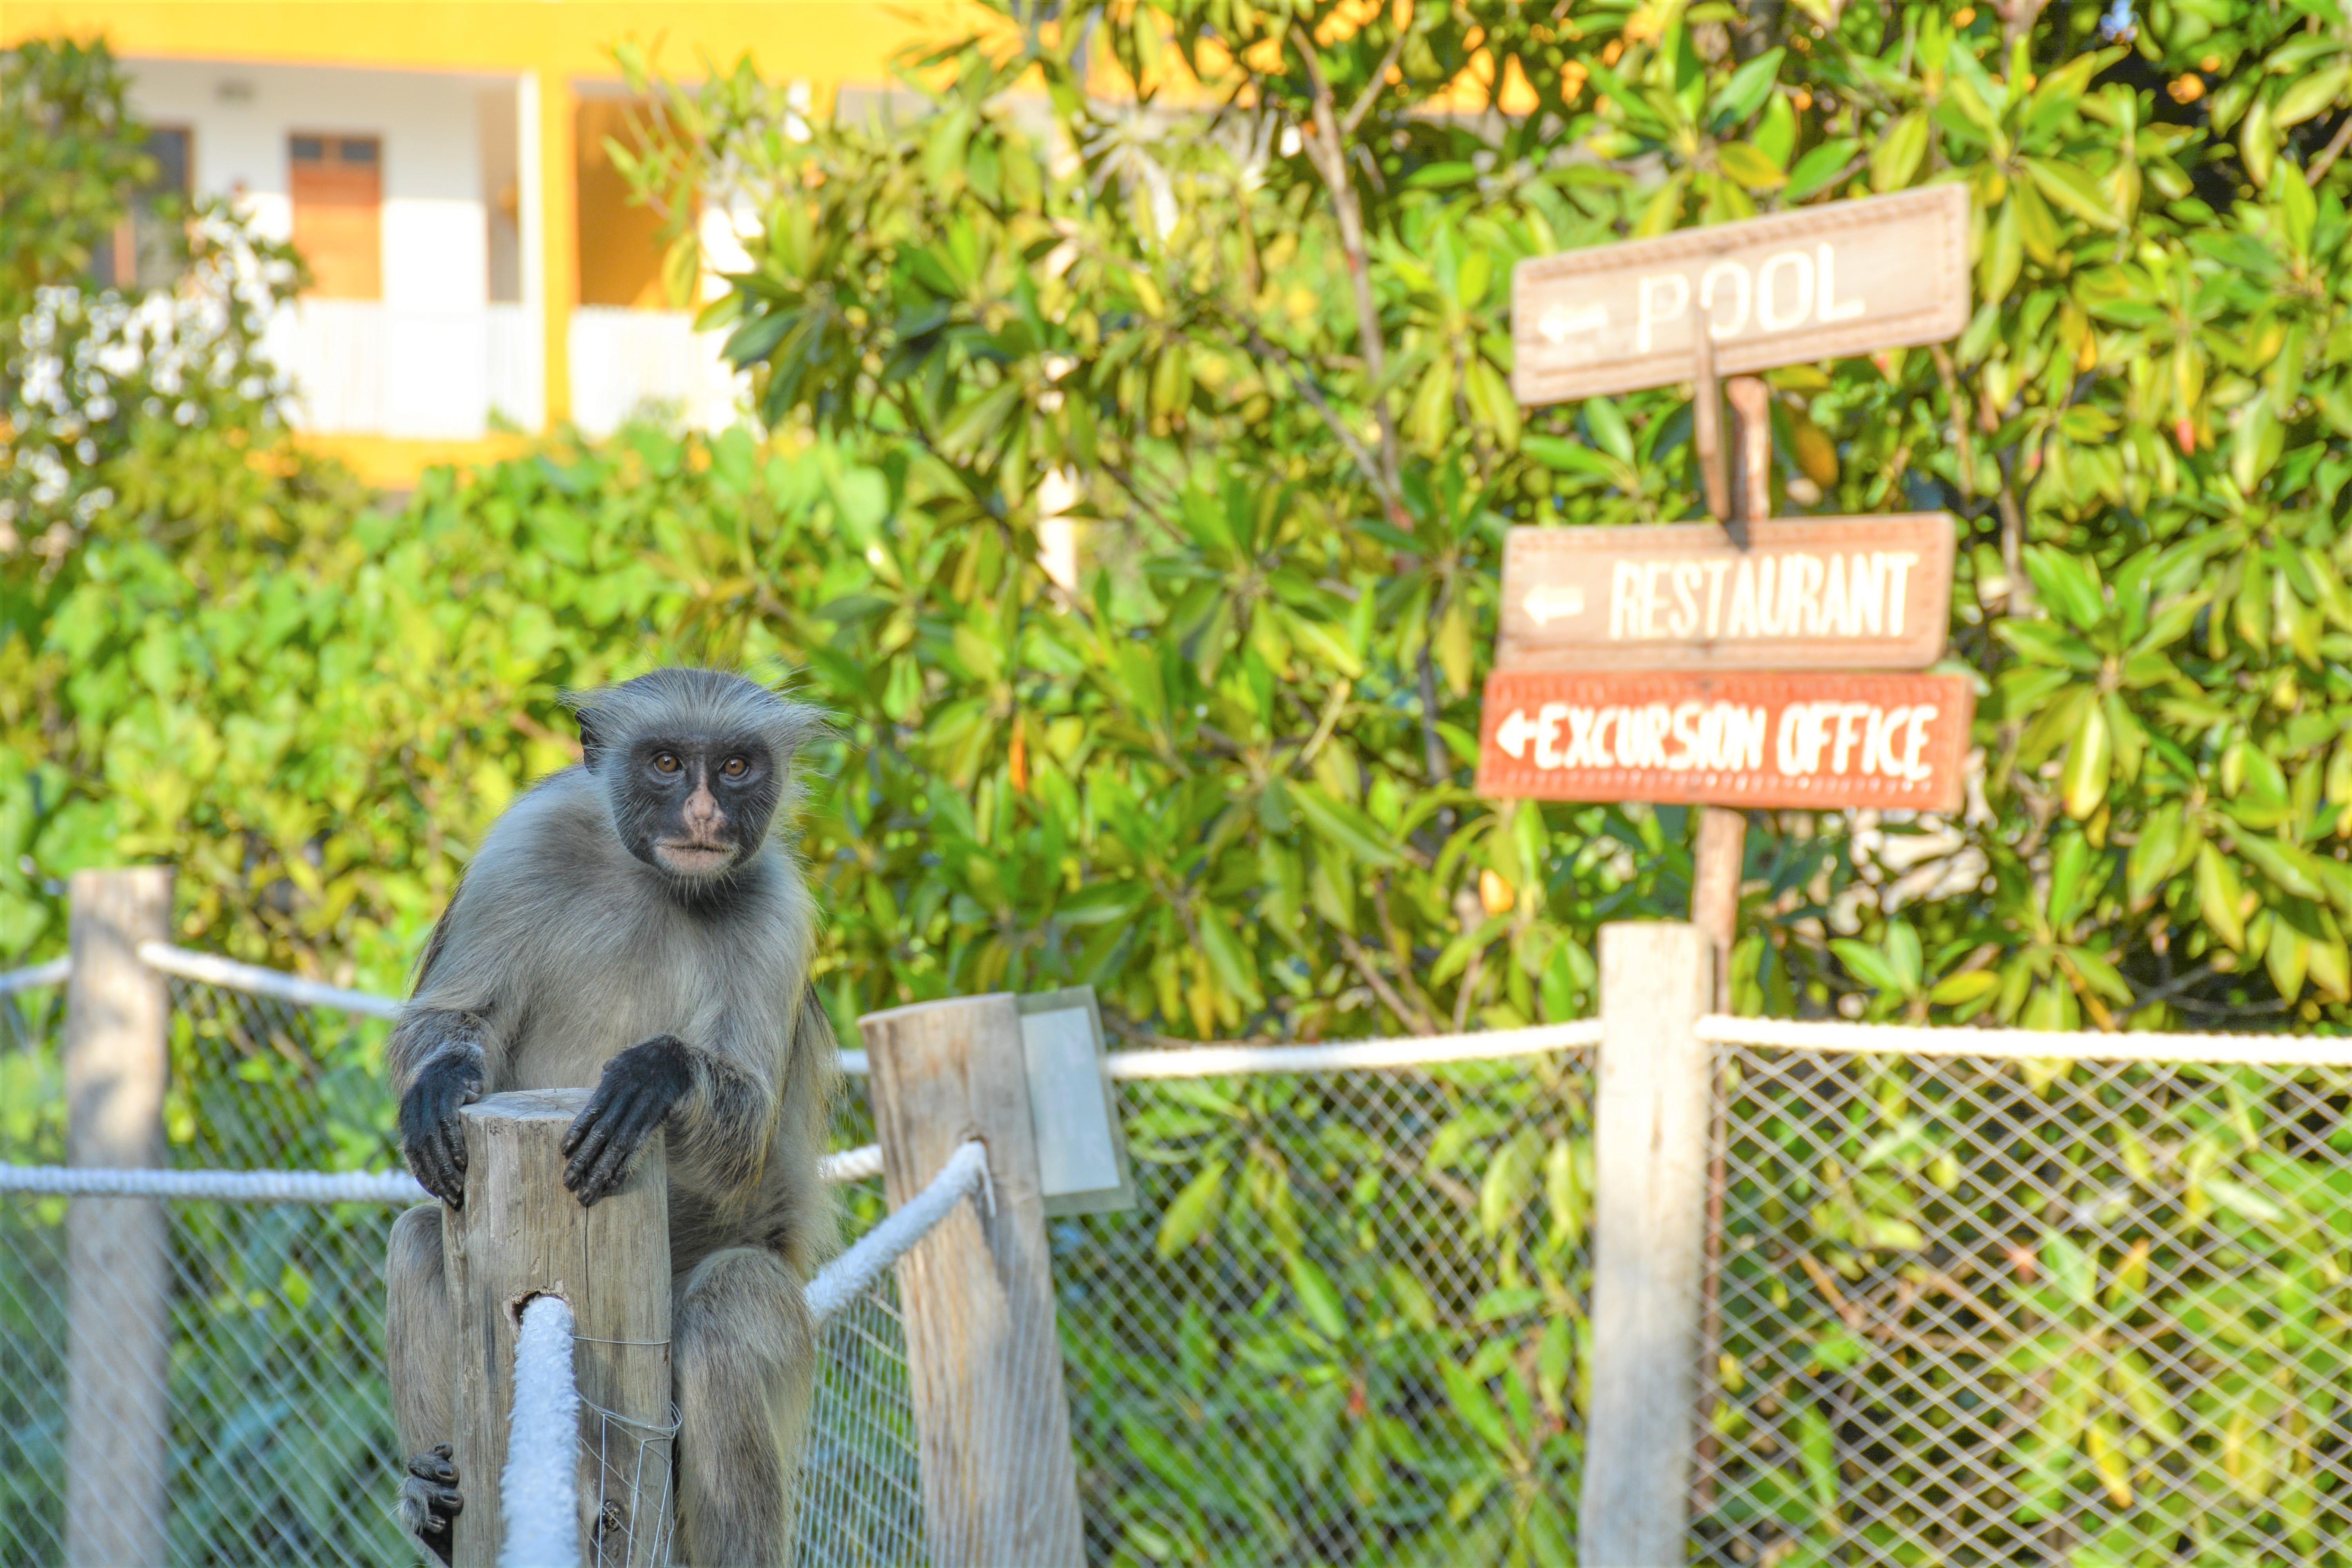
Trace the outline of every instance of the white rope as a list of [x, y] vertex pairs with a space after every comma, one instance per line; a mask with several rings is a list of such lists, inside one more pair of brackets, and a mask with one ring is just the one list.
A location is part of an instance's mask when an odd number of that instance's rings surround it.
[[878, 1144], [869, 1144], [824, 1155], [819, 1161], [821, 1178], [828, 1182], [838, 1184], [871, 1178], [881, 1174], [884, 1167], [882, 1152]]
[[985, 1185], [987, 1175], [985, 1145], [975, 1140], [961, 1144], [927, 1187], [854, 1244], [805, 1287], [804, 1299], [819, 1329], [873, 1285], [881, 1273], [928, 1235], [966, 1195]]
[[403, 1005], [395, 999], [334, 986], [250, 964], [151, 941], [139, 943], [135, 951], [141, 961], [163, 973], [302, 1005], [333, 1009], [385, 1019], [397, 1019]]
[[1806, 1051], [1935, 1057], [2333, 1067], [2352, 1066], [2352, 1037], [2291, 1035], [2064, 1032], [1954, 1026], [1932, 1027], [1822, 1021], [1773, 1020], [1707, 1015], [1697, 1021], [1698, 1038], [1710, 1043]]
[[[432, 1201], [427, 1191], [406, 1172], [348, 1173], [268, 1170], [243, 1171], [0, 1165], [0, 1190], [48, 1195], [321, 1204], [363, 1202], [411, 1205]], [[866, 1145], [821, 1157], [820, 1178], [834, 1184], [866, 1179], [882, 1173], [880, 1146]]]
[[0, 1190], [68, 1196], [126, 1197], [275, 1203], [379, 1202], [406, 1205], [430, 1201], [425, 1189], [405, 1172], [329, 1173], [301, 1171], [239, 1171], [0, 1165]]
[[1121, 1079], [1158, 1079], [1214, 1076], [1389, 1069], [1443, 1063], [1508, 1058], [1596, 1046], [1601, 1037], [1598, 1019], [1433, 1037], [1410, 1037], [1305, 1046], [1213, 1046], [1108, 1053], [1109, 1076]]
[[64, 984], [69, 977], [72, 966], [70, 956], [63, 956], [43, 963], [11, 971], [0, 972], [0, 996], [24, 990]]
[[572, 1310], [559, 1296], [542, 1295], [529, 1300], [522, 1311], [513, 1368], [513, 1398], [506, 1463], [499, 1480], [503, 1538], [498, 1568], [578, 1568], [581, 1559], [578, 1534], [576, 1474], [580, 1440], [580, 1400], [573, 1370], [574, 1331]]

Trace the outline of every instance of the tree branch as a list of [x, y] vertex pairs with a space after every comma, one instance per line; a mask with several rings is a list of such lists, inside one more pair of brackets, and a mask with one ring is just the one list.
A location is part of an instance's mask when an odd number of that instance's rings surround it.
[[1402, 489], [1395, 426], [1382, 385], [1386, 372], [1385, 342], [1369, 276], [1367, 250], [1360, 206], [1346, 165], [1346, 151], [1330, 89], [1315, 52], [1314, 41], [1303, 27], [1294, 23], [1289, 35], [1298, 51], [1311, 88], [1315, 132], [1307, 141], [1318, 171], [1330, 195], [1355, 299], [1360, 342], [1371, 388], [1368, 399], [1380, 426], [1381, 468], [1392, 489]]
[[1401, 28], [1364, 89], [1340, 121], [1342, 134], [1352, 135], [1385, 86], [1387, 75], [1399, 62], [1406, 37], [1404, 30]]
[[1339, 443], [1385, 504], [1391, 522], [1401, 530], [1410, 532], [1412, 523], [1402, 499], [1371, 454], [1340, 417], [1297, 355], [1266, 339], [1255, 325], [1243, 321], [1245, 346], [1255, 356], [1278, 362]]
[[2348, 112], [2336, 132], [2319, 154], [2315, 157], [2307, 172], [2307, 182], [2315, 187], [2352, 141], [2352, 112]]
[[1380, 973], [1362, 946], [1350, 935], [1341, 931], [1336, 933], [1339, 945], [1354, 968], [1379, 998], [1404, 1026], [1414, 1034], [1426, 1037], [1439, 1033], [1426, 1015], [1410, 1006]]

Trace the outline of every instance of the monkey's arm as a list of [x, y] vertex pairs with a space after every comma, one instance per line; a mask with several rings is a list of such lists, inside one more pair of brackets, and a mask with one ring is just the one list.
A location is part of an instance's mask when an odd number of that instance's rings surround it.
[[482, 1095], [485, 1084], [484, 1024], [478, 1015], [413, 1006], [404, 1012], [387, 1048], [393, 1086], [399, 1098], [399, 1128], [404, 1158], [413, 1174], [433, 1195], [454, 1207], [462, 1206], [466, 1160], [460, 1110]]
[[638, 1148], [655, 1127], [667, 1123], [673, 1142], [672, 1159], [699, 1166], [720, 1190], [747, 1190], [758, 1182], [778, 1112], [781, 1088], [773, 1078], [754, 1069], [758, 1058], [721, 1038], [708, 1046], [692, 1045], [676, 1036], [663, 1034], [627, 1048], [608, 1061], [595, 1093], [566, 1134], [562, 1150], [571, 1156], [564, 1183], [584, 1205], [592, 1205], [625, 1182]]

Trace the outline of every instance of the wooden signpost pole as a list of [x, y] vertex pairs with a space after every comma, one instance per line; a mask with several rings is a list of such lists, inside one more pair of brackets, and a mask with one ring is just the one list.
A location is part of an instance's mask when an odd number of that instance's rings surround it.
[[[1968, 323], [1969, 193], [1949, 184], [1523, 261], [1513, 273], [1514, 390], [1530, 406], [1693, 381], [1693, 443], [1710, 523], [1601, 529], [1513, 528], [1505, 547], [1501, 624], [1481, 725], [1480, 794], [1492, 797], [1685, 803], [1699, 807], [1689, 931], [1656, 925], [1604, 931], [1603, 1035], [1597, 1068], [1592, 1367], [1580, 1549], [1587, 1568], [1653, 1568], [1683, 1556], [1687, 1498], [1712, 1507], [1714, 1441], [1690, 1416], [1712, 1405], [1724, 1177], [1720, 1097], [1708, 1108], [1709, 1055], [1664, 1016], [1611, 1015], [1622, 991], [1649, 1001], [1673, 992], [1685, 1026], [1706, 1006], [1727, 1011], [1748, 808], [1955, 810], [1958, 807], [1975, 688], [1966, 676], [1923, 674], [1943, 654], [1957, 537], [1946, 515], [1771, 519], [1769, 389], [1752, 373], [1885, 348], [1947, 342]], [[1672, 1103], [1613, 1090], [1651, 1084], [1662, 1069], [1675, 1078]], [[1737, 464], [1726, 464], [1723, 397], [1731, 402]], [[1660, 943], [1677, 940], [1694, 962], [1669, 962]]]
[[[1731, 962], [1743, 874], [1747, 820], [1744, 811], [1709, 805], [1702, 806], [1694, 859], [1692, 921], [1714, 949], [1713, 1005], [1717, 1011], [1730, 1010]], [[1734, 409], [1739, 459], [1739, 483], [1731, 515], [1738, 524], [1751, 524], [1769, 518], [1770, 441], [1768, 386], [1759, 378], [1733, 377], [1727, 388]], [[1697, 389], [1700, 429], [1716, 425], [1711, 349], [1706, 333], [1698, 334], [1701, 377]], [[1710, 484], [1710, 510], [1724, 517], [1712, 491], [1727, 489], [1719, 458], [1708, 462], [1703, 443], [1702, 457]]]

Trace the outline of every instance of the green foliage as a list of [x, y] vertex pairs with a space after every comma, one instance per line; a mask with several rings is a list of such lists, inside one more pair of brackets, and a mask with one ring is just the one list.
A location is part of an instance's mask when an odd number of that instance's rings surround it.
[[290, 247], [263, 237], [226, 202], [158, 196], [146, 221], [173, 283], [142, 293], [89, 288], [86, 274], [95, 253], [127, 214], [130, 191], [153, 175], [143, 130], [127, 116], [124, 78], [104, 46], [35, 40], [0, 53], [0, 159], [10, 171], [0, 209], [0, 557], [37, 552], [50, 573], [92, 528], [174, 529], [220, 514], [244, 520], [284, 505], [283, 488], [301, 488], [309, 465], [285, 447], [278, 406], [284, 382], [259, 349], [268, 319], [291, 299], [302, 274]]
[[[2156, 6], [2124, 39], [2090, 4], [1996, 14], [1934, 6], [1793, 7], [1766, 16], [1716, 4], [1609, 7], [1239, 5], [1226, 0], [1013, 11], [987, 37], [917, 61], [931, 111], [907, 123], [800, 129], [780, 91], [748, 70], [662, 91], [667, 132], [634, 168], [641, 189], [678, 214], [686, 189], [716, 187], [760, 219], [751, 266], [707, 316], [758, 375], [763, 416], [879, 445], [929, 468], [970, 525], [1001, 529], [1018, 549], [1041, 518], [1065, 510], [1092, 524], [1097, 558], [1157, 588], [1171, 551], [1228, 574], [1162, 598], [1230, 745], [1229, 786], [1278, 843], [1295, 816], [1308, 844], [1373, 868], [1393, 904], [1424, 863], [1444, 883], [1403, 902], [1404, 945], [1441, 956], [1387, 975], [1403, 1025], [1448, 1013], [1409, 989], [1437, 990], [1487, 953], [1463, 1017], [1499, 1002], [1496, 945], [1516, 926], [1468, 915], [1444, 929], [1485, 853], [1515, 889], [1528, 888], [1569, 814], [1517, 812], [1461, 799], [1500, 526], [1659, 521], [1696, 511], [1685, 395], [1678, 389], [1523, 415], [1507, 393], [1506, 279], [1520, 257], [1924, 183], [1959, 181], [1975, 197], [1978, 310], [1953, 347], [1790, 369], [1775, 386], [1776, 505], [1781, 511], [1948, 508], [1961, 519], [1963, 570], [1953, 605], [1956, 658], [1984, 679], [1985, 798], [1960, 833], [1931, 847], [1947, 875], [1906, 878], [1900, 894], [1834, 824], [1754, 834], [1743, 1004], [1778, 1010], [1885, 984], [1851, 961], [1900, 939], [1885, 922], [1921, 880], [1946, 893], [1907, 918], [1920, 960], [1907, 1014], [2106, 1027], [2263, 1016], [2339, 1017], [2352, 988], [2352, 237], [2343, 205], [2350, 27], [2332, 7]], [[1307, 714], [1360, 703], [1420, 728], [1326, 769]], [[1361, 843], [1321, 809], [1388, 783], [1412, 803], [1389, 843]], [[1201, 960], [1243, 1014], [1273, 994], [1195, 921]], [[1312, 520], [1276, 557], [1238, 503], [1212, 546], [1208, 497], [1244, 498], [1264, 515]], [[1336, 649], [1324, 634], [1371, 605], [1380, 636]], [[1345, 898], [1300, 901], [1339, 936], [1355, 933]], [[1052, 134], [1040, 142], [1017, 100], [1043, 88]], [[1491, 81], [1512, 118], [1437, 111], [1474, 106]]]
[[1788, 1562], [2056, 1560], [2139, 1568], [2269, 1560], [2336, 1567], [2347, 1561], [2347, 1499], [2332, 1472], [2346, 1375], [2339, 1263], [2352, 1217], [2341, 1069], [2047, 1062], [2015, 1064], [1740, 1053], [1728, 1074], [1724, 1333], [1712, 1422], [1723, 1471], [1697, 1532], [1719, 1557], [1782, 1550]]

